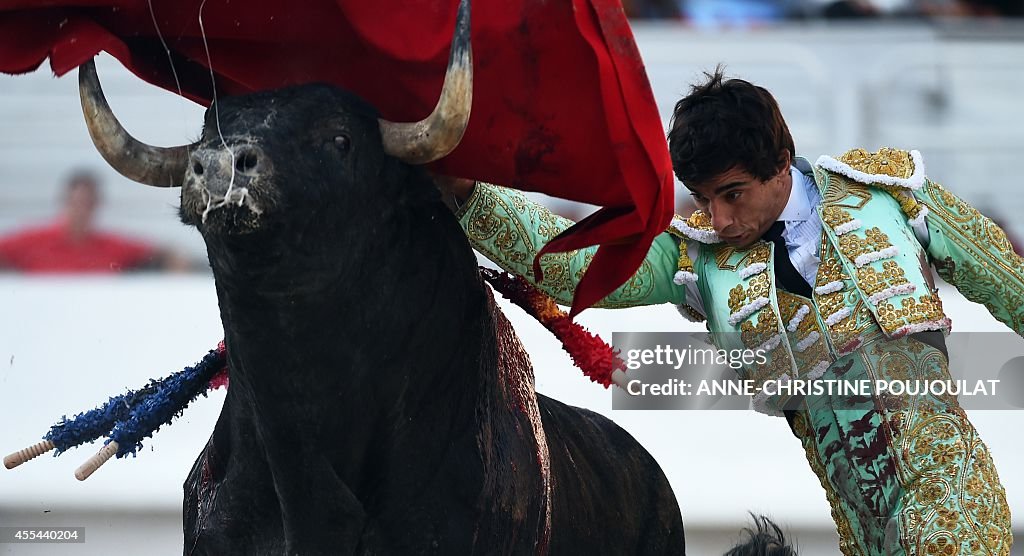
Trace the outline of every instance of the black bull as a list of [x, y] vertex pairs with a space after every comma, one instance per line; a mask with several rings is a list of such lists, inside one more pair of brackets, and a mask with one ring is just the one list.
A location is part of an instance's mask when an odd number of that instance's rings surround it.
[[425, 171], [384, 154], [375, 111], [336, 88], [314, 85], [225, 99], [207, 113], [205, 129], [182, 188], [182, 219], [202, 232], [213, 268], [229, 356], [231, 385], [215, 431], [185, 483], [185, 552], [189, 554], [257, 553], [418, 554], [683, 554], [683, 532], [679, 510], [666, 478], [652, 457], [627, 433], [603, 416], [535, 394], [529, 358], [482, 282], [471, 247]]
[[184, 484], [184, 550], [186, 554], [683, 554], [682, 518], [669, 484], [654, 459], [629, 435], [606, 418], [535, 394], [529, 358], [480, 277], [470, 245], [421, 164], [443, 156], [458, 144], [468, 118], [472, 87], [468, 1], [462, 1], [449, 66], [438, 108], [421, 123], [381, 121], [373, 108], [352, 95], [327, 85], [309, 85], [218, 100], [207, 112], [202, 138], [191, 146], [161, 149], [139, 143], [125, 133], [105, 103], [92, 64], [83, 65], [80, 82], [87, 125], [100, 152], [121, 174], [150, 185], [182, 185], [181, 219], [201, 231], [214, 273], [232, 381], [215, 430]]

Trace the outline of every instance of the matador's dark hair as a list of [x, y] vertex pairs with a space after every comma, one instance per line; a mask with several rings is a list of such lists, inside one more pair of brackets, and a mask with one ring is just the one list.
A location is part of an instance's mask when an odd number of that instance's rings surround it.
[[686, 184], [699, 184], [734, 168], [745, 170], [758, 179], [766, 180], [778, 173], [785, 159], [784, 151], [788, 151], [790, 160], [795, 154], [794, 142], [776, 101], [767, 90], [741, 79], [725, 79], [722, 66], [718, 66], [713, 73], [705, 73], [706, 82], [694, 85], [690, 93], [676, 103], [668, 136], [669, 148], [673, 167], [678, 178]]
[[743, 530], [748, 536], [747, 540], [726, 552], [724, 556], [797, 556], [797, 550], [789, 545], [780, 527], [763, 515], [757, 516], [752, 515], [756, 529], [747, 528]]

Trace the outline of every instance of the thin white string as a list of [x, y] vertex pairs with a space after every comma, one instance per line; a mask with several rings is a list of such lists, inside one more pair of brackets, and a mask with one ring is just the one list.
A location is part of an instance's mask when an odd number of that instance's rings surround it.
[[[203, 10], [207, 0], [203, 0], [200, 5], [198, 22], [208, 63], [208, 67], [212, 86], [213, 105], [218, 136], [224, 148], [231, 156], [231, 174], [228, 188], [223, 197], [214, 205], [212, 195], [207, 198], [207, 205], [201, 217], [204, 223], [210, 210], [223, 207], [233, 198], [236, 166], [235, 161], [236, 157], [235, 153], [226, 142], [222, 134], [215, 77], [203, 19]], [[239, 192], [237, 204], [241, 206], [248, 192], [244, 187]]]
[[156, 18], [152, 3], [152, 0], [147, 0], [147, 3], [155, 31], [167, 57], [173, 76], [177, 92], [179, 97], [183, 97], [182, 89], [173, 59], [168, 45], [162, 33]]
[[[173, 77], [177, 93], [179, 98], [184, 98], [180, 81], [170, 49], [163, 35], [156, 17], [152, 2], [152, 0], [147, 0], [148, 9], [156, 33], [166, 55]], [[186, 133], [192, 133], [184, 107], [179, 103], [179, 111], [181, 116], [179, 120], [188, 131]], [[182, 182], [184, 182], [184, 176], [181, 176]]]

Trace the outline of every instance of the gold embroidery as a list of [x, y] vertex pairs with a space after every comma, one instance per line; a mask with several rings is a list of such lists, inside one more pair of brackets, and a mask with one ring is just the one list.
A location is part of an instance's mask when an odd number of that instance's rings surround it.
[[836, 281], [844, 281], [849, 278], [844, 271], [841, 260], [837, 257], [829, 242], [825, 239], [822, 244], [824, 253], [822, 254], [818, 272], [816, 276], [815, 284], [817, 288]]
[[940, 320], [944, 318], [941, 301], [935, 293], [929, 293], [915, 298], [911, 296], [900, 299], [901, 307], [898, 308], [888, 301], [881, 302], [877, 308], [880, 325], [889, 335], [902, 326]]
[[728, 261], [736, 251], [735, 248], [721, 243], [714, 248], [714, 253], [715, 261], [719, 268], [720, 269], [733, 271], [737, 270], [737, 265], [728, 263]]
[[875, 153], [871, 153], [863, 149], [853, 149], [840, 156], [838, 160], [863, 173], [875, 175], [884, 175], [903, 179], [907, 179], [913, 175], [915, 167], [910, 153], [906, 151], [887, 147], [883, 147]]
[[[1003, 230], [991, 220], [987, 218], [974, 208], [946, 190], [939, 183], [929, 181], [929, 188], [934, 193], [938, 193], [943, 205], [934, 207], [933, 212], [947, 220], [955, 228], [962, 232], [965, 239], [972, 242], [974, 246], [982, 250], [993, 249], [1000, 254], [1016, 258], [1012, 245]], [[1017, 266], [1015, 270], [1019, 272], [1021, 267]]]
[[[747, 378], [754, 381], [755, 388], [760, 388], [767, 380], [776, 380], [784, 374], [792, 373], [792, 363], [785, 345], [781, 341], [779, 345], [770, 350], [765, 354], [767, 359], [766, 363], [759, 365], [752, 365], [748, 367], [750, 374]], [[773, 402], [777, 402], [783, 405], [789, 396], [778, 395], [774, 397]]]
[[826, 176], [824, 189], [822, 193], [822, 202], [823, 210], [830, 206], [854, 209], [861, 209], [871, 198], [872, 194], [868, 186], [852, 180], [838, 174], [822, 173]]
[[1014, 330], [1019, 332], [1024, 330], [1024, 294], [1018, 283], [1011, 280], [1003, 280], [984, 265], [967, 261], [958, 265], [948, 258], [942, 261], [936, 260], [935, 265], [939, 275], [948, 282], [955, 285], [958, 291], [968, 299], [981, 303], [994, 315], [1002, 314], [1004, 306], [1006, 310], [1006, 323]]
[[[952, 284], [971, 301], [982, 303], [998, 318], [1019, 333], [1024, 332], [1024, 260], [1015, 253], [1004, 232], [994, 223], [965, 202], [947, 191], [939, 183], [928, 181], [922, 197], [931, 210], [930, 218], [935, 217], [947, 230], [942, 236], [949, 245], [948, 249], [953, 255], [957, 249], [963, 253], [958, 264], [950, 258], [934, 260], [939, 275]], [[929, 252], [942, 251], [942, 244], [929, 247]]]
[[[809, 413], [799, 412], [794, 416], [793, 430], [801, 440], [809, 463], [822, 484], [831, 507], [844, 554], [887, 552], [901, 548], [908, 554], [924, 555], [934, 548], [940, 553], [1008, 556], [1012, 535], [1005, 495], [987, 450], [953, 399], [909, 397], [906, 403], [890, 407], [884, 403], [875, 406], [883, 425], [880, 433], [887, 437], [878, 455], [831, 461], [830, 465], [847, 461], [850, 467], [827, 467], [822, 454], [832, 452], [844, 441], [841, 436], [825, 444], [821, 443], [826, 431], [810, 427], [810, 416], [819, 411], [831, 411], [831, 407], [808, 407]], [[949, 379], [944, 358], [938, 350], [910, 339], [872, 343], [872, 351], [862, 350], [860, 358], [872, 378], [893, 380], [903, 377], [928, 380]], [[867, 490], [847, 487], [852, 480], [873, 487], [884, 484], [886, 473], [894, 473], [898, 488], [880, 514], [865, 514], [862, 497]], [[900, 545], [877, 545], [887, 521], [864, 521], [876, 516], [895, 519], [897, 536], [884, 538]], [[867, 476], [850, 475], [850, 470], [866, 470]]]
[[832, 243], [825, 239], [822, 246], [821, 263], [815, 280], [816, 286], [822, 286], [832, 282], [840, 281], [844, 282], [844, 290], [827, 294], [814, 294], [814, 299], [820, 315], [824, 319], [846, 307], [851, 308], [851, 316], [840, 320], [836, 323], [827, 327], [834, 351], [842, 351], [858, 339], [864, 344], [881, 335], [877, 323], [858, 292], [853, 289], [847, 289], [845, 282], [849, 279], [837, 252]]
[[824, 223], [833, 229], [848, 223], [854, 219], [849, 213], [849, 212], [837, 206], [831, 205], [829, 206], [825, 206], [822, 210], [822, 219]]
[[882, 261], [882, 268], [880, 272], [871, 266], [867, 266], [857, 269], [857, 282], [859, 287], [869, 296], [891, 287], [899, 286], [910, 283], [906, 278], [905, 271], [900, 267], [896, 261], [890, 260]]
[[[716, 263], [720, 269], [724, 270], [735, 271], [742, 267], [758, 263], [767, 263], [771, 255], [769, 244], [763, 241], [755, 244], [745, 251], [723, 244], [716, 246], [714, 252]], [[743, 255], [733, 263], [728, 262], [737, 252]]]
[[881, 251], [892, 246], [887, 235], [877, 227], [873, 227], [866, 230], [863, 239], [854, 233], [849, 233], [839, 237], [839, 248], [843, 255], [851, 261], [855, 261], [860, 255]]
[[[776, 290], [779, 308], [779, 313], [782, 317], [783, 323], [787, 325], [793, 318], [802, 306], [808, 305], [807, 301], [803, 298], [782, 290]], [[806, 321], [814, 321], [814, 314], [808, 313], [803, 319], [799, 326], [802, 327], [806, 326]]]
[[697, 209], [685, 220], [690, 227], [706, 231], [714, 231], [712, 225], [710, 215], [701, 210]]
[[743, 306], [748, 304], [761, 297], [767, 297], [769, 293], [769, 289], [770, 281], [767, 273], [761, 273], [751, 278], [748, 282], [747, 288], [741, 284], [736, 286], [730, 290], [728, 304], [732, 313], [739, 311]]
[[[487, 184], [479, 184], [467, 210], [465, 229], [467, 236], [478, 251], [507, 270], [519, 274], [530, 271], [536, 254], [544, 244], [572, 225], [572, 221], [551, 213], [541, 205], [532, 202], [519, 191]], [[594, 255], [595, 249], [547, 254], [539, 260], [544, 276], [540, 288], [563, 304], [571, 301], [575, 286], [588, 267]], [[654, 289], [652, 265], [646, 259], [626, 284], [599, 303], [600, 307], [624, 307], [637, 305], [635, 299], [641, 299]]]
[[[803, 376], [810, 372], [822, 361], [833, 362], [834, 358], [829, 351], [825, 333], [820, 327], [813, 310], [805, 315], [800, 321], [795, 331], [789, 331], [788, 326], [801, 307], [808, 306], [808, 300], [778, 289], [777, 293], [780, 311], [795, 361], [797, 376]], [[802, 351], [797, 350], [797, 345], [811, 336], [816, 331], [820, 337]]]
[[[883, 409], [883, 429], [892, 447], [896, 473], [903, 492], [902, 509], [898, 515], [901, 531], [901, 543], [908, 554], [1009, 555], [1012, 539], [1010, 517], [1004, 491], [987, 449], [953, 396], [903, 396], [903, 404], [892, 409]], [[946, 359], [935, 349], [909, 339], [875, 343], [870, 354], [865, 353], [862, 359], [873, 371], [874, 379], [950, 380]]]
[[753, 324], [751, 319], [742, 322], [740, 326], [741, 334], [741, 340], [746, 347], [751, 348], [757, 348], [766, 342], [777, 334], [779, 329], [779, 322], [774, 312], [769, 305], [756, 313], [757, 319], [757, 325]]

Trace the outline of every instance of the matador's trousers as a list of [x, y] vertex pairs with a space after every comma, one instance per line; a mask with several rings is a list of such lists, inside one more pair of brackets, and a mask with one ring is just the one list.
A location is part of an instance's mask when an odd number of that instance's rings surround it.
[[[857, 397], [824, 395], [805, 398], [792, 423], [794, 431], [801, 440], [809, 462], [826, 491], [844, 555], [973, 556], [1010, 554], [1012, 537], [1009, 508], [989, 452], [954, 396], [879, 396]], [[950, 378], [946, 358], [937, 348], [906, 337], [899, 340], [877, 341], [837, 360], [823, 378], [846, 380], [945, 380]]]

